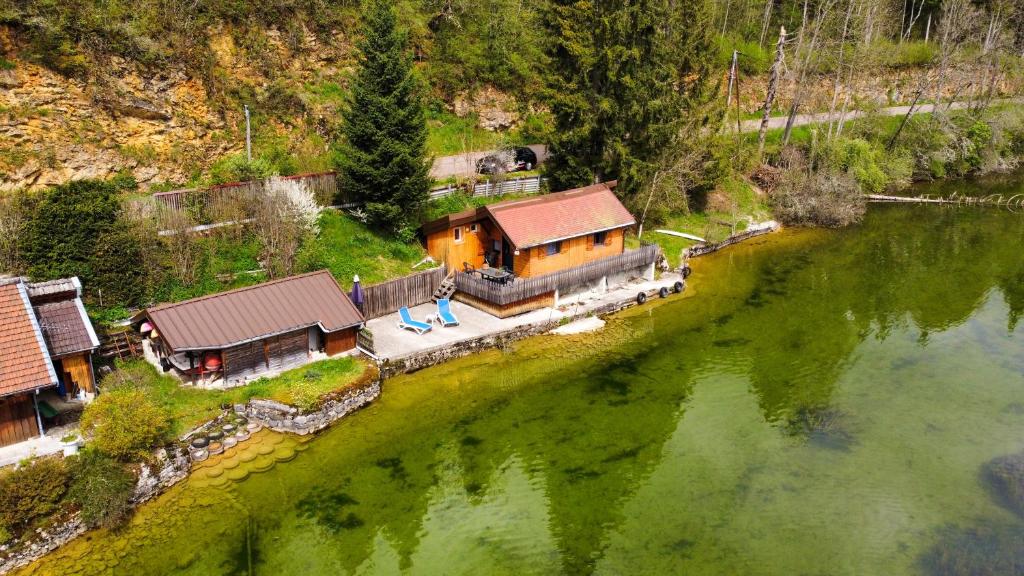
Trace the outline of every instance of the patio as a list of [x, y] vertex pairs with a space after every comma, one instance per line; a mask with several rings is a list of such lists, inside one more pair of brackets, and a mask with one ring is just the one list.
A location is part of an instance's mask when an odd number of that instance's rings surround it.
[[[376, 357], [381, 360], [394, 360], [442, 348], [457, 343], [472, 340], [529, 325], [557, 323], [564, 318], [585, 317], [593, 311], [618, 302], [632, 301], [640, 291], [655, 293], [663, 287], [671, 289], [675, 282], [679, 280], [678, 275], [670, 274], [659, 280], [639, 280], [627, 283], [611, 290], [590, 292], [560, 299], [560, 304], [557, 308], [547, 307], [505, 318], [499, 318], [462, 302], [451, 301], [451, 310], [461, 322], [459, 326], [445, 328], [435, 324], [431, 331], [422, 335], [397, 327], [400, 319], [398, 312], [367, 321], [366, 327], [372, 332]], [[437, 312], [436, 304], [431, 302], [411, 308], [410, 313], [415, 320], [423, 321]]]

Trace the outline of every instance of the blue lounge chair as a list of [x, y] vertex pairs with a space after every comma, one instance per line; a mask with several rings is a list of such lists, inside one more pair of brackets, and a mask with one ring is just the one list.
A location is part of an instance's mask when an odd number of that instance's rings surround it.
[[452, 312], [450, 308], [450, 303], [449, 299], [437, 299], [437, 317], [444, 327], [459, 325], [459, 321], [455, 315]]
[[407, 307], [401, 307], [399, 311], [401, 319], [398, 323], [398, 327], [404, 329], [409, 329], [421, 334], [431, 331], [432, 327], [430, 324], [414, 320], [411, 315]]

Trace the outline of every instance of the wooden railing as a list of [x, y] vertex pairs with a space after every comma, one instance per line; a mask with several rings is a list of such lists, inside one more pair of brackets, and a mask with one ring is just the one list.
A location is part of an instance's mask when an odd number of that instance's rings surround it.
[[655, 245], [648, 245], [637, 249], [564, 270], [533, 278], [517, 279], [510, 284], [501, 284], [489, 281], [469, 273], [457, 273], [455, 277], [457, 289], [469, 295], [497, 305], [504, 306], [558, 290], [562, 291], [585, 284], [609, 275], [639, 268], [653, 264], [657, 259], [661, 249]]
[[498, 196], [508, 194], [540, 194], [544, 180], [539, 176], [529, 176], [531, 177], [512, 178], [494, 182], [488, 180], [472, 184], [452, 184], [442, 187], [431, 189], [428, 197], [433, 200], [451, 195], [458, 192], [467, 192], [476, 197]]
[[447, 267], [443, 266], [370, 286], [364, 287], [364, 303], [362, 309], [363, 314], [366, 319], [376, 318], [396, 311], [403, 306], [410, 307], [429, 302], [434, 292], [441, 283], [447, 274]]

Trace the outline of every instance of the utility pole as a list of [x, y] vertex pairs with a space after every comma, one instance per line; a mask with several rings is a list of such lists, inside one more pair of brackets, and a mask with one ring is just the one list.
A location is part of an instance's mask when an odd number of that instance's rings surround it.
[[250, 114], [248, 106], [244, 104], [244, 110], [246, 125], [246, 146], [247, 162], [252, 163], [251, 148], [251, 143], [250, 120]]

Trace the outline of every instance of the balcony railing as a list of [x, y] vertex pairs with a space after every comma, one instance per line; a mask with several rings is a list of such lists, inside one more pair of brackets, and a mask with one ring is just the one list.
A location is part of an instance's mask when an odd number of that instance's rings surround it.
[[657, 245], [648, 245], [640, 248], [578, 266], [534, 278], [517, 278], [512, 284], [501, 284], [486, 280], [475, 275], [461, 272], [455, 275], [456, 288], [460, 291], [493, 304], [504, 306], [556, 291], [562, 291], [594, 281], [606, 276], [650, 265], [657, 260], [660, 250]]

